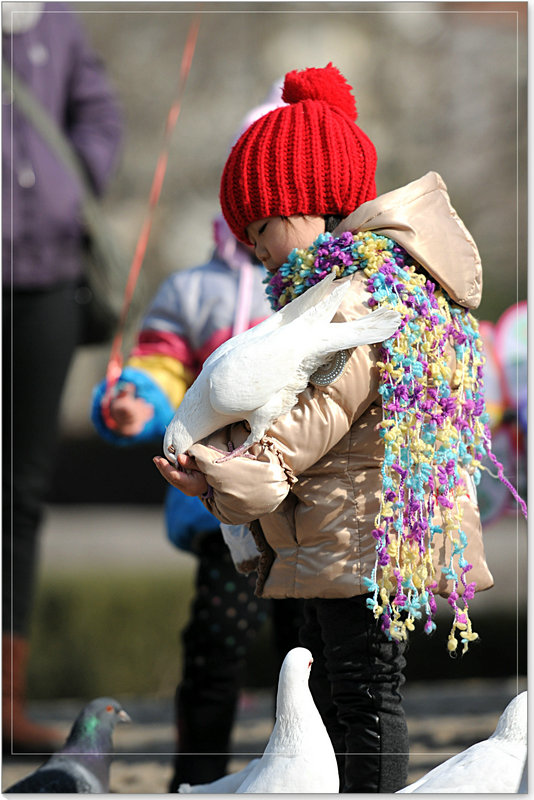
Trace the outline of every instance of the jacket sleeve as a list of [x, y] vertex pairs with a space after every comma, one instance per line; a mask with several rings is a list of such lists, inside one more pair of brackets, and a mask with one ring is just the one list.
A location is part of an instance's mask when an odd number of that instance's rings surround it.
[[106, 383], [105, 379], [95, 386], [92, 393], [91, 412], [91, 419], [98, 434], [107, 441], [113, 444], [121, 446], [155, 440], [162, 437], [168, 424], [172, 418], [174, 411], [166, 395], [150, 375], [141, 370], [126, 366], [122, 371], [119, 381], [119, 388], [121, 383], [133, 385], [136, 396], [145, 400], [153, 409], [153, 416], [145, 424], [141, 432], [134, 436], [124, 436], [109, 428], [103, 415], [102, 406], [106, 390]]
[[130, 353], [127, 364], [131, 367], [142, 371], [149, 375], [165, 394], [175, 410], [180, 405], [187, 390], [194, 380], [201, 366], [193, 341], [195, 337], [195, 317], [198, 316], [204, 294], [200, 291], [194, 292], [193, 271], [172, 272], [160, 285], [145, 314], [135, 343]]
[[134, 385], [136, 396], [143, 399], [153, 407], [154, 413], [141, 432], [132, 438], [119, 435], [107, 427], [102, 411], [102, 403], [105, 392], [105, 380], [97, 385], [93, 393], [91, 417], [97, 431], [104, 439], [119, 445], [132, 444], [161, 438], [175, 411], [195, 377], [197, 360], [187, 334], [191, 327], [188, 319], [194, 311], [184, 307], [190, 277], [185, 272], [171, 274], [160, 286], [144, 317], [134, 345], [120, 377], [120, 382]]
[[[300, 475], [314, 465], [336, 445], [371, 404], [379, 400], [377, 363], [380, 345], [363, 345], [352, 350], [342, 373], [338, 379], [324, 387], [311, 384], [301, 394], [293, 409], [278, 419], [258, 444], [249, 449], [256, 459], [241, 457], [222, 462], [216, 452], [200, 443], [189, 450], [212, 488], [206, 501], [210, 509], [221, 521], [234, 523], [252, 520], [276, 509]], [[347, 321], [371, 313], [366, 304], [367, 294], [361, 290], [364, 276], [356, 275], [353, 280], [355, 287], [336, 315], [335, 321]], [[235, 448], [246, 438], [247, 432], [244, 425], [240, 424], [210, 438], [208, 444], [227, 451], [229, 440]]]
[[252, 446], [248, 452], [255, 457], [238, 457], [222, 462], [223, 454], [243, 443], [247, 437], [249, 432], [243, 423], [237, 423], [221, 430], [210, 436], [208, 444], [195, 444], [187, 452], [196, 459], [197, 465], [206, 477], [210, 488], [207, 494], [202, 499], [207, 509], [222, 522], [228, 524], [243, 524], [270, 513], [276, 509], [285, 498], [296, 479], [284, 461], [282, 452], [277, 448], [274, 442], [265, 440]]

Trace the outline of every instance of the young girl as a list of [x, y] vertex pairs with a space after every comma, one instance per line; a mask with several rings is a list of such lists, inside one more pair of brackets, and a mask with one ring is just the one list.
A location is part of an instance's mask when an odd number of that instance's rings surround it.
[[446, 595], [454, 616], [447, 646], [452, 654], [476, 639], [467, 608], [474, 591], [490, 587], [493, 581], [485, 561], [475, 487], [481, 459], [489, 446], [481, 387], [481, 359], [477, 326], [469, 310], [478, 306], [481, 293], [481, 265], [476, 246], [450, 204], [443, 180], [433, 172], [403, 188], [375, 198], [375, 146], [355, 123], [357, 115], [351, 88], [331, 63], [325, 68], [288, 73], [282, 98], [289, 104], [260, 118], [238, 139], [223, 170], [220, 198], [224, 216], [237, 238], [254, 246], [257, 255], [272, 275], [266, 287], [274, 309], [281, 307], [332, 271], [351, 286], [333, 320], [342, 322], [368, 315], [376, 305], [396, 308], [404, 318], [400, 328], [387, 342], [338, 353], [329, 365], [317, 371], [291, 411], [277, 420], [259, 443], [250, 447], [250, 456], [221, 461], [220, 451], [237, 447], [248, 437], [245, 424], [233, 424], [177, 457], [176, 466], [159, 457], [154, 460], [163, 477], [187, 494], [202, 495], [206, 505], [223, 523], [249, 523], [259, 551], [256, 593], [262, 597], [305, 597], [306, 621], [300, 641], [314, 653], [311, 688], [338, 755], [342, 792], [395, 792], [406, 784], [409, 747], [401, 695], [407, 636], [417, 619], [426, 616], [425, 632], [434, 630], [435, 595]]

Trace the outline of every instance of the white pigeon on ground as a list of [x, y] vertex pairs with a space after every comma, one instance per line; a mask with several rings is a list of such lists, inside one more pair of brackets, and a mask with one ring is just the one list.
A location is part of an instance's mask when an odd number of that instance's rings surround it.
[[525, 691], [514, 698], [508, 705], [501, 716], [494, 732], [489, 738], [475, 744], [436, 767], [417, 781], [396, 793], [449, 793], [454, 794], [463, 793], [517, 793], [523, 776], [527, 755], [527, 692]]
[[322, 280], [264, 321], [228, 340], [215, 350], [205, 362], [199, 375], [187, 392], [166, 431], [164, 439], [164, 455], [171, 463], [176, 464], [176, 456], [186, 452], [193, 444], [230, 423], [247, 420], [251, 430], [245, 442], [225, 458], [231, 458], [244, 453], [253, 443], [258, 442], [273, 422], [295, 405], [298, 396], [306, 387], [312, 374], [320, 367], [328, 363], [334, 354], [360, 345], [381, 342], [393, 335], [402, 319], [394, 310], [379, 309], [358, 320], [342, 323], [330, 323], [350, 286], [350, 281], [346, 280], [332, 286], [335, 276], [331, 273]]
[[251, 762], [242, 770], [208, 784], [198, 785], [180, 784], [179, 793], [339, 793], [339, 774], [333, 746], [312, 697], [308, 684], [313, 657], [308, 649], [297, 647], [288, 652], [281, 667], [278, 687], [275, 725], [262, 757]]
[[84, 707], [76, 719], [65, 744], [58, 752], [54, 754], [39, 768], [3, 791], [7, 793], [108, 793], [110, 766], [113, 756], [112, 734], [118, 722], [131, 722], [130, 717], [117, 701], [112, 698], [102, 697], [92, 701]]

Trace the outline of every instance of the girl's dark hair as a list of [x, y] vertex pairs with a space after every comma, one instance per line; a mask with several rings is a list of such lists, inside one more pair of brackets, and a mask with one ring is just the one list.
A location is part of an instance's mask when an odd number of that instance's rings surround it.
[[343, 218], [342, 216], [338, 215], [324, 215], [325, 225], [325, 232], [332, 233], [337, 226], [339, 225]]
[[[341, 215], [332, 215], [326, 215], [323, 217], [325, 222], [325, 232], [332, 233], [334, 229], [338, 226], [344, 217]], [[287, 221], [289, 219], [288, 216], [280, 215], [280, 218]], [[302, 214], [301, 216], [307, 216]]]

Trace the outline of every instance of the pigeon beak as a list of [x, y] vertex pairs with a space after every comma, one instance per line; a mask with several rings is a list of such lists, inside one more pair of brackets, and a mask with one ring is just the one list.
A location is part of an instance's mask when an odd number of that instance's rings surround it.
[[118, 713], [118, 715], [119, 721], [127, 723], [131, 723], [132, 722], [131, 718], [127, 712], [125, 710], [121, 709]]
[[176, 448], [172, 440], [172, 435], [169, 425], [166, 429], [163, 442], [163, 449], [164, 455], [171, 464], [176, 467], [178, 464], [177, 459]]

